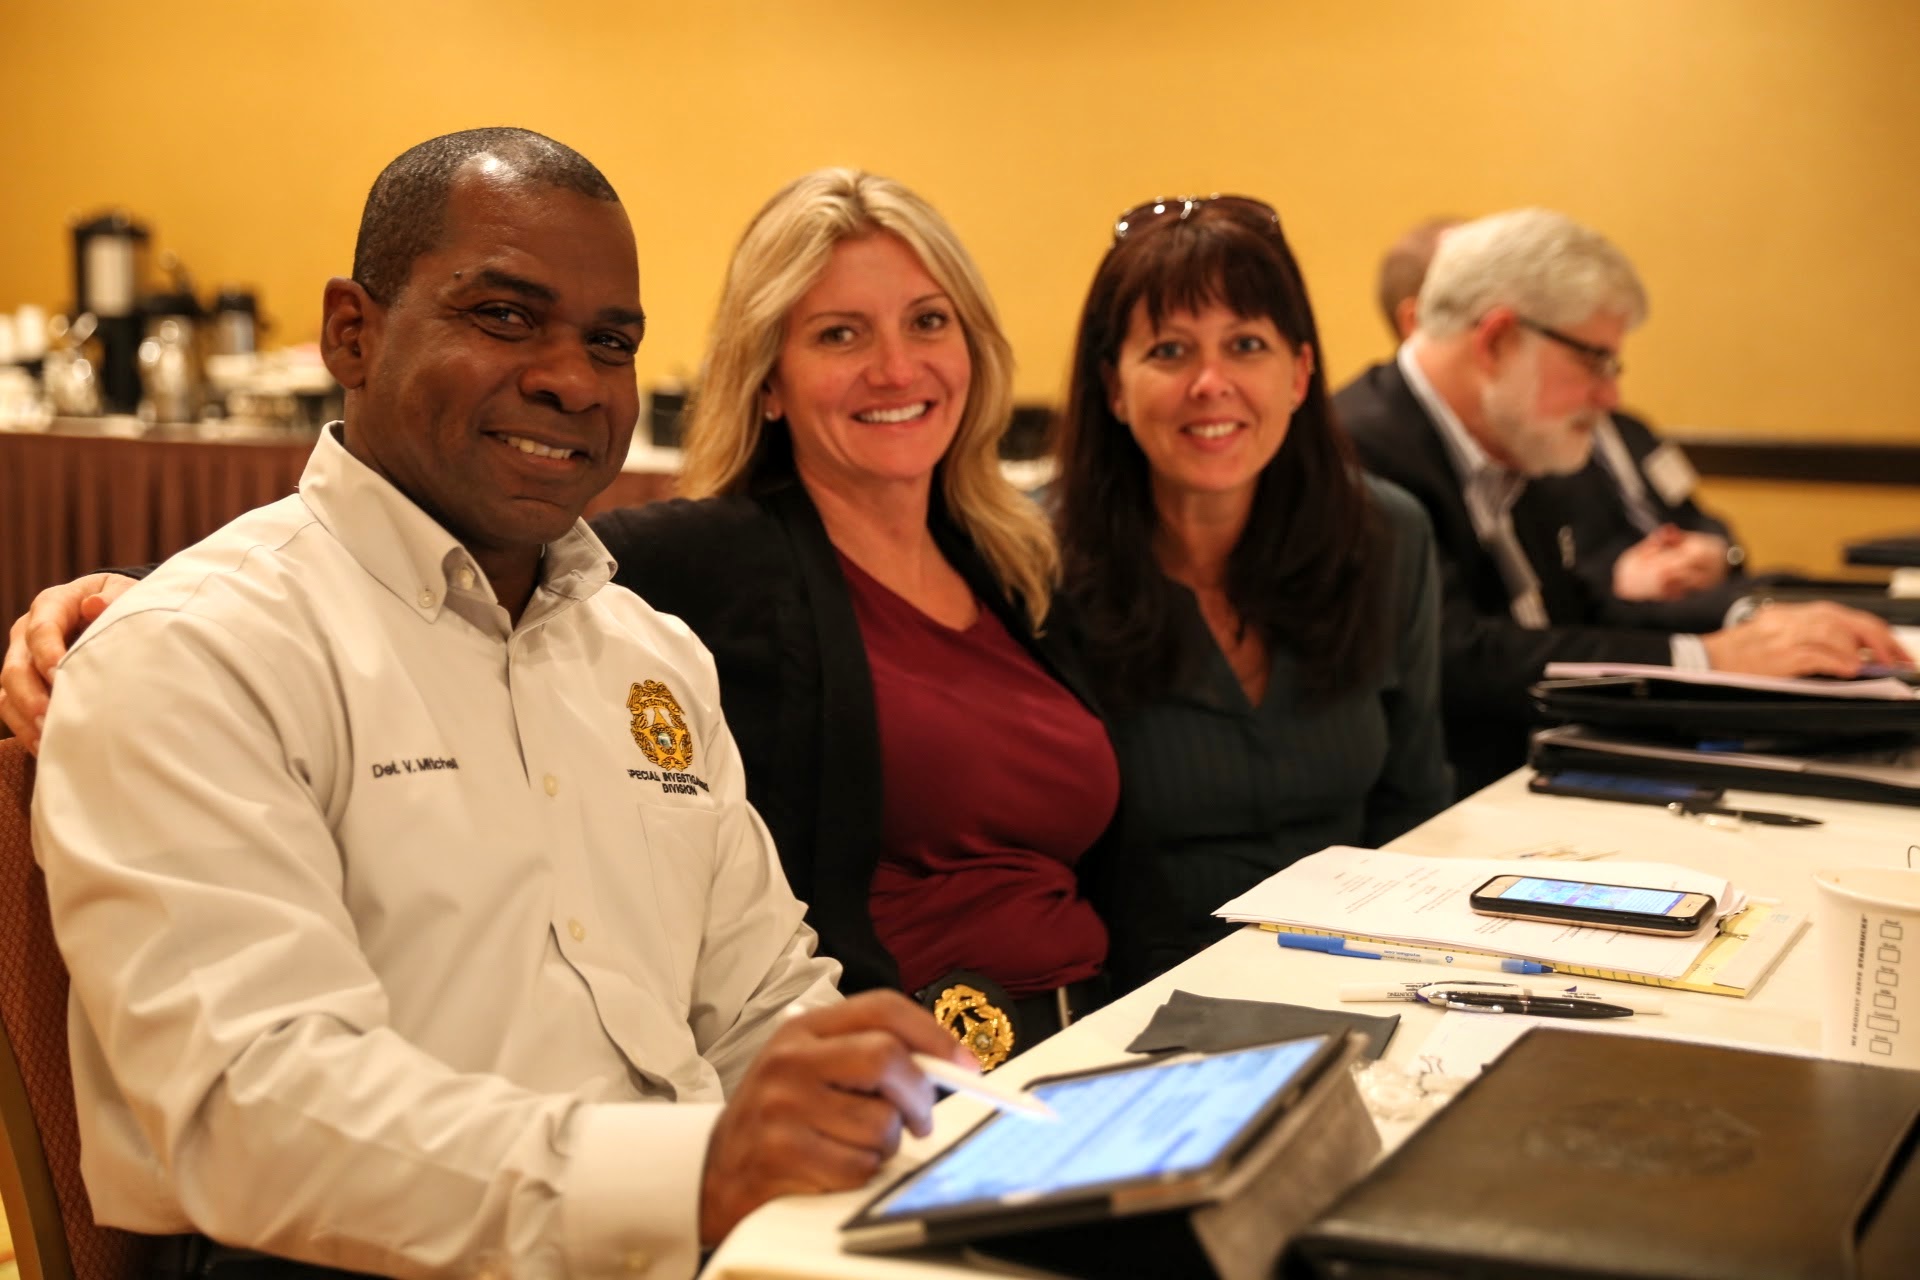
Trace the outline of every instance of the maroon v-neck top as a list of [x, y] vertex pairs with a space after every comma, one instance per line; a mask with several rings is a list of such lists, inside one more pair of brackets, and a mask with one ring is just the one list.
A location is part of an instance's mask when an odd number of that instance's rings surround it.
[[1074, 863], [1108, 826], [1117, 802], [1119, 769], [1103, 725], [983, 606], [974, 624], [958, 631], [933, 620], [841, 555], [840, 560], [864, 642], [872, 679], [882, 759], [884, 847], [871, 887], [871, 913], [877, 935], [897, 962], [905, 989], [915, 991], [959, 967], [981, 972], [1017, 995], [1039, 992], [1095, 975], [1108, 950], [1106, 928], [1078, 890]]

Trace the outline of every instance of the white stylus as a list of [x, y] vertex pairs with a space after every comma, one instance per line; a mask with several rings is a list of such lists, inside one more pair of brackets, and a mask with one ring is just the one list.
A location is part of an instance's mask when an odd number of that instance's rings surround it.
[[922, 1053], [912, 1053], [912, 1061], [930, 1080], [944, 1088], [980, 1099], [1003, 1111], [1015, 1112], [1049, 1120], [1058, 1120], [1059, 1116], [1048, 1104], [1031, 1094], [1018, 1091], [995, 1082], [989, 1077], [969, 1072], [949, 1061]]

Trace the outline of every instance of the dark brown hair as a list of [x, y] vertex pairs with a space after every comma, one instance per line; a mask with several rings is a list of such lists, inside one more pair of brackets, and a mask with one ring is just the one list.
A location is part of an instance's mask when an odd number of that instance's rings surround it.
[[1302, 702], [1322, 702], [1368, 679], [1386, 654], [1384, 578], [1389, 571], [1385, 525], [1370, 498], [1347, 441], [1333, 421], [1318, 333], [1303, 279], [1276, 220], [1237, 202], [1223, 200], [1136, 226], [1108, 252], [1095, 275], [1080, 320], [1067, 407], [1058, 440], [1057, 521], [1064, 556], [1065, 592], [1077, 609], [1102, 699], [1117, 707], [1162, 695], [1200, 660], [1177, 623], [1175, 586], [1160, 569], [1153, 550], [1157, 519], [1146, 457], [1110, 407], [1107, 383], [1137, 304], [1156, 325], [1168, 313], [1222, 304], [1243, 318], [1268, 317], [1294, 349], [1313, 348], [1309, 386], [1275, 457], [1258, 477], [1249, 521], [1227, 563], [1227, 597], [1245, 623], [1258, 629], [1270, 652], [1288, 651], [1298, 663]]

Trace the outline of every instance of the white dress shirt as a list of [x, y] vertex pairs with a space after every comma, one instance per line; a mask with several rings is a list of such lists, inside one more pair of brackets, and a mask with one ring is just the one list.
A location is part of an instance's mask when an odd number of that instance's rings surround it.
[[[1412, 393], [1435, 423], [1457, 477], [1478, 540], [1496, 562], [1509, 593], [1511, 615], [1518, 624], [1530, 630], [1543, 630], [1551, 626], [1536, 570], [1520, 544], [1512, 520], [1512, 509], [1526, 489], [1528, 478], [1495, 462], [1429, 381], [1414, 355], [1417, 336], [1399, 347], [1395, 360]], [[1676, 668], [1704, 670], [1710, 666], [1703, 642], [1696, 635], [1670, 635], [1670, 659]]]
[[1462, 495], [1479, 542], [1493, 557], [1509, 593], [1511, 614], [1518, 624], [1533, 631], [1547, 628], [1549, 622], [1536, 573], [1519, 542], [1511, 518], [1512, 508], [1526, 488], [1527, 477], [1497, 464], [1467, 429], [1449, 404], [1434, 389], [1414, 355], [1412, 341], [1400, 347], [1395, 359], [1410, 389], [1437, 426], [1439, 435], [1462, 487]]
[[722, 1100], [789, 1004], [833, 1001], [837, 964], [812, 957], [814, 941], [745, 791], [710, 656], [685, 626], [610, 583], [612, 559], [583, 522], [547, 549], [536, 593], [514, 626], [476, 563], [447, 531], [344, 449], [327, 429], [294, 496], [246, 515], [157, 570], [90, 628], [61, 666], [35, 788], [34, 838], [73, 987], [71, 1033], [86, 1182], [100, 1222], [152, 1234], [198, 1230], [228, 1244], [376, 1274], [690, 1275], [697, 1261], [698, 1191], [707, 1142]]

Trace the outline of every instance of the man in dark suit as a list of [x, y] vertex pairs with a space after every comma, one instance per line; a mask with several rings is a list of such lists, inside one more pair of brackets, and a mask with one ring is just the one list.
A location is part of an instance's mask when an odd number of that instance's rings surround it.
[[[1746, 554], [1724, 522], [1702, 509], [1693, 498], [1697, 477], [1678, 445], [1663, 440], [1642, 420], [1617, 410], [1595, 423], [1592, 459], [1578, 474], [1530, 486], [1521, 507], [1543, 505], [1576, 531], [1578, 553], [1574, 568], [1613, 619], [1629, 625], [1709, 630], [1751, 586], [1742, 570]], [[1456, 217], [1427, 218], [1398, 238], [1382, 257], [1376, 285], [1378, 305], [1395, 342], [1404, 342], [1417, 328], [1418, 295], [1441, 237], [1466, 220]]]
[[1444, 236], [1420, 295], [1417, 330], [1392, 362], [1376, 365], [1339, 393], [1335, 405], [1366, 466], [1410, 491], [1429, 510], [1441, 555], [1443, 696], [1449, 751], [1464, 793], [1486, 784], [1523, 762], [1530, 712], [1525, 692], [1550, 661], [1642, 662], [1780, 675], [1855, 675], [1864, 657], [1896, 662], [1905, 658], [1885, 624], [1870, 615], [1828, 603], [1770, 606], [1737, 626], [1647, 627], [1621, 622], [1606, 594], [1577, 573], [1581, 533], [1548, 501], [1524, 501], [1536, 478], [1573, 476], [1587, 466], [1595, 432], [1618, 407], [1621, 343], [1647, 312], [1644, 290], [1625, 255], [1598, 234], [1555, 212], [1524, 209], [1467, 223]]

